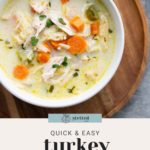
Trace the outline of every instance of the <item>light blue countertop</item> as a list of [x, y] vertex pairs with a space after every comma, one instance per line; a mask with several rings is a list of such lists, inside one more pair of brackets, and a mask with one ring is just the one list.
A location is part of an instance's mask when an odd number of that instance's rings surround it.
[[[135, 94], [131, 99], [127, 106], [119, 112], [113, 117], [118, 118], [150, 118], [150, 60], [149, 58], [148, 66], [144, 76], [144, 78], [140, 86]], [[145, 8], [145, 11], [147, 15], [149, 22], [149, 32], [150, 30], [150, 0], [141, 0]]]

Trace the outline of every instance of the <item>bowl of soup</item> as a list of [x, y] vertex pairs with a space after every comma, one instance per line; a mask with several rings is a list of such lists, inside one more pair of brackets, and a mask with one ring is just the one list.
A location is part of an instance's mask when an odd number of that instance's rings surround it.
[[115, 73], [120, 63], [123, 54], [124, 44], [124, 30], [122, 20], [119, 12], [115, 4], [112, 0], [29, 0], [1, 0], [0, 5], [0, 81], [7, 90], [20, 99], [31, 104], [44, 107], [65, 107], [74, 105], [86, 101], [99, 92], [107, 85]]

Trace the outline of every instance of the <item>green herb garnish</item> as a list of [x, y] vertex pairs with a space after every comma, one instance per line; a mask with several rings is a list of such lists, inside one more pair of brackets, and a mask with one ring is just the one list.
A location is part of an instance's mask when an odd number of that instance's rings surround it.
[[114, 32], [112, 31], [114, 30], [110, 29], [108, 31], [110, 34]]
[[64, 57], [64, 59], [61, 65], [58, 64], [54, 64], [53, 63], [52, 68], [57, 68], [58, 70], [61, 66], [62, 64], [62, 66], [66, 67], [68, 64], [67, 60], [68, 62], [68, 58], [66, 57]]
[[4, 40], [2, 39], [0, 39], [0, 42]]
[[73, 77], [75, 77], [79, 76], [78, 72], [75, 72], [73, 75]]
[[70, 93], [74, 93], [73, 92], [75, 88], [75, 86], [74, 86], [70, 89], [68, 89], [69, 94]]
[[88, 82], [85, 82], [86, 85], [88, 85]]
[[76, 73], [77, 72], [81, 71], [79, 69], [75, 69]]
[[51, 2], [49, 2], [49, 7], [51, 7]]
[[67, 57], [64, 57], [64, 62], [63, 60], [62, 64], [64, 67], [68, 66], [68, 61], [67, 63], [68, 59]]
[[42, 22], [46, 17], [46, 15], [40, 15], [39, 18]]
[[60, 67], [61, 66], [57, 64], [53, 64], [52, 68], [54, 68], [59, 69]]
[[54, 85], [51, 85], [48, 91], [48, 92], [52, 93], [54, 90]]
[[7, 48], [12, 49], [14, 48], [11, 46]]
[[99, 39], [99, 37], [97, 35], [93, 37], [93, 41], [94, 40], [98, 41]]
[[28, 59], [26, 60], [28, 65], [33, 66], [35, 65], [33, 64], [31, 59]]
[[78, 57], [78, 54], [74, 54], [75, 57]]
[[26, 47], [25, 49], [24, 44], [21, 44], [21, 48], [24, 50], [26, 50]]
[[64, 22], [63, 18], [59, 18], [58, 20], [61, 24], [66, 25], [65, 20]]
[[55, 24], [49, 19], [48, 19], [46, 23], [46, 27], [48, 28], [52, 26], [53, 25]]
[[39, 40], [35, 37], [33, 37], [32, 36], [31, 41], [32, 46], [36, 46]]

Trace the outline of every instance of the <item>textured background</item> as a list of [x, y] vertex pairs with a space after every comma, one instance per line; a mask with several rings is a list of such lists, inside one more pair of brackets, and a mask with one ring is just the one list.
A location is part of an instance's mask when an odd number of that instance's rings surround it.
[[[147, 69], [143, 80], [139, 88], [135, 94], [131, 99], [127, 106], [114, 116], [114, 117], [119, 118], [150, 118], [150, 58], [149, 61]], [[145, 8], [145, 11], [147, 15], [149, 22], [149, 32], [150, 30], [150, 0], [141, 0]]]

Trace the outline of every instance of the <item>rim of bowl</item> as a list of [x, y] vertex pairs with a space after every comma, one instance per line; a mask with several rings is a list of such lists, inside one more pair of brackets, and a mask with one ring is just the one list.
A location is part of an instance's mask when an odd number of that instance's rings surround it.
[[[120, 48], [119, 52], [119, 56], [117, 60], [115, 60], [115, 64], [112, 63], [114, 63], [114, 59], [113, 61], [104, 75], [100, 81], [93, 87], [87, 91], [77, 96], [72, 97], [64, 99], [59, 100], [53, 99], [46, 99], [46, 100], [28, 93], [23, 91], [23, 90], [18, 89], [18, 87], [11, 85], [13, 84], [8, 84], [10, 83], [8, 78], [4, 75], [3, 71], [0, 70], [0, 79], [2, 84], [8, 91], [21, 100], [30, 104], [31, 104], [42, 107], [49, 108], [62, 108], [72, 106], [79, 104], [88, 100], [102, 90], [108, 83], [112, 78], [116, 72], [119, 66], [122, 59], [123, 54], [124, 50], [125, 37], [124, 32], [124, 28], [121, 16], [119, 11], [116, 5], [113, 0], [109, 0], [110, 5], [113, 10], [112, 10], [116, 15], [116, 17], [119, 22], [120, 29], [120, 33], [121, 37], [120, 36], [121, 41], [119, 47]], [[112, 70], [111, 65], [113, 65], [113, 69]], [[114, 17], [113, 15], [113, 19], [114, 21]], [[107, 5], [106, 7], [108, 8]], [[109, 8], [108, 10], [110, 11]], [[108, 72], [109, 69], [109, 74]], [[117, 50], [117, 47], [116, 48]]]

